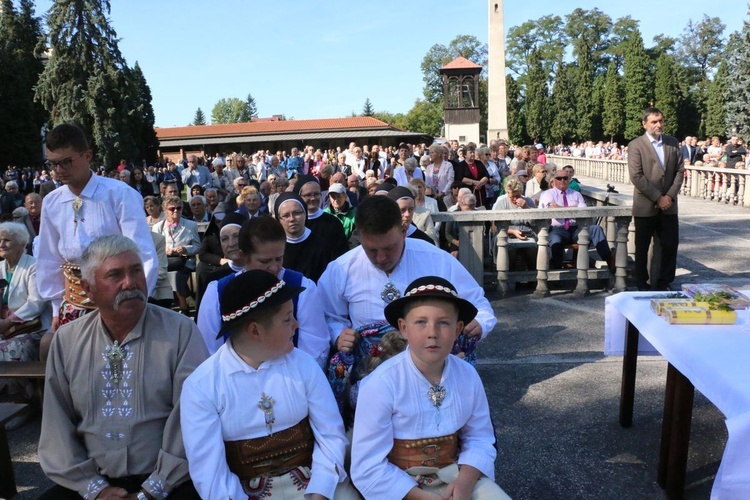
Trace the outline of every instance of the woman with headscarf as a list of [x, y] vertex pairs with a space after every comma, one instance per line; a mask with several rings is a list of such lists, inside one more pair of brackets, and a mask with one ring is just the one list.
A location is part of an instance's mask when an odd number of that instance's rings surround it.
[[305, 202], [296, 193], [286, 192], [279, 195], [274, 206], [274, 213], [284, 229], [287, 243], [284, 253], [283, 266], [301, 273], [308, 278], [316, 282], [325, 270], [329, 262], [333, 259], [321, 237], [306, 227], [307, 209]]

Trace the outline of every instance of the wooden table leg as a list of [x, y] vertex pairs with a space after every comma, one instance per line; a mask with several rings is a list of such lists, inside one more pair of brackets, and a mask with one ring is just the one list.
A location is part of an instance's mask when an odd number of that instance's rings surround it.
[[12, 498], [17, 492], [11, 457], [6, 433], [4, 424], [0, 423], [0, 498]]
[[694, 386], [684, 375], [670, 365], [670, 369], [674, 370], [674, 396], [672, 410], [672, 421], [669, 442], [669, 452], [666, 481], [666, 491], [669, 498], [673, 500], [683, 499], [687, 464], [694, 396]]
[[619, 422], [621, 426], [626, 428], [632, 426], [633, 412], [638, 350], [639, 332], [635, 326], [629, 321], [627, 321], [627, 331], [625, 341], [623, 360]]
[[665, 393], [663, 416], [658, 469], [657, 482], [662, 488], [666, 488], [667, 473], [669, 469], [669, 457], [674, 408], [675, 381], [677, 370], [670, 364], [668, 364]]

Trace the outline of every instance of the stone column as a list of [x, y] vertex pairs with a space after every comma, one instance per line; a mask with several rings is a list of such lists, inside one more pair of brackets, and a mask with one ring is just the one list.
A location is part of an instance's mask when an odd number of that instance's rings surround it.
[[488, 99], [488, 126], [487, 139], [488, 143], [494, 139], [508, 139], [506, 81], [504, 27], [503, 0], [489, 0], [488, 5]]

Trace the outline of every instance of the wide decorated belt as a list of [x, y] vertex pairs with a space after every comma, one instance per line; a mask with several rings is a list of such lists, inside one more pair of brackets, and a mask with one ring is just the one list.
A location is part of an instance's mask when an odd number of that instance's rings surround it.
[[87, 295], [82, 286], [81, 281], [81, 269], [79, 265], [66, 262], [61, 265], [64, 274], [65, 284], [65, 290], [64, 297], [66, 302], [78, 307], [88, 309], [96, 309], [95, 305]]

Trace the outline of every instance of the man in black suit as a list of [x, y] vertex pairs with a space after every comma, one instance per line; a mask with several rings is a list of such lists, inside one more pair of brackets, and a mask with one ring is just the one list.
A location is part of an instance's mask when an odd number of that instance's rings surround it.
[[694, 165], [696, 158], [696, 154], [697, 148], [693, 144], [693, 138], [690, 136], [686, 136], [684, 141], [684, 145], [680, 148], [683, 158], [685, 162], [689, 162], [690, 165]]
[[48, 194], [62, 185], [62, 184], [57, 178], [57, 172], [53, 168], [50, 173], [51, 180], [44, 183], [40, 185], [40, 189], [39, 194], [43, 198]]
[[646, 133], [628, 143], [628, 166], [630, 178], [634, 187], [632, 212], [635, 224], [635, 279], [639, 290], [646, 290], [649, 279], [647, 264], [649, 247], [653, 236], [658, 237], [661, 248], [661, 262], [659, 276], [651, 276], [650, 281], [651, 290], [668, 290], [675, 277], [677, 252], [679, 236], [677, 197], [684, 178], [683, 158], [678, 141], [674, 138], [663, 134], [663, 113], [657, 108], [650, 107], [643, 112], [642, 123]]

